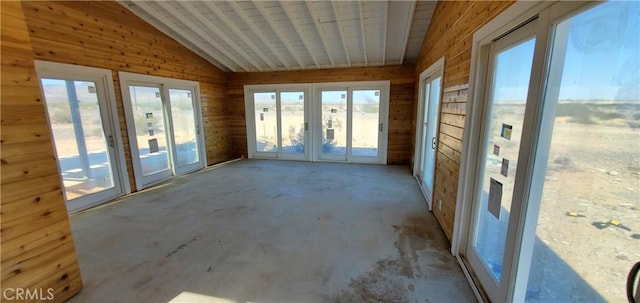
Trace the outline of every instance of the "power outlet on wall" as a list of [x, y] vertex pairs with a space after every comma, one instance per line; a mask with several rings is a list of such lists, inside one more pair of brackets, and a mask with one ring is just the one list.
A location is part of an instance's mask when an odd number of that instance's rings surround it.
[[441, 211], [442, 209], [442, 200], [440, 199], [438, 199], [438, 210]]

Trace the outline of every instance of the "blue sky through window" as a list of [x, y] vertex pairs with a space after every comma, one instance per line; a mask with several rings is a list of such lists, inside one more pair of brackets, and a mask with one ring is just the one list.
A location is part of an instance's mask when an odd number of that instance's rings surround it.
[[[559, 100], [591, 101], [595, 100], [612, 101], [640, 101], [640, 1], [611, 1], [589, 9], [559, 25], [568, 26], [569, 32], [561, 83]], [[498, 62], [498, 70], [510, 70], [509, 76], [496, 78], [496, 87], [502, 88], [496, 95], [496, 101], [522, 100], [522, 96], [526, 96], [526, 86], [522, 80], [528, 78], [529, 69], [519, 69], [517, 62], [529, 56], [533, 46], [530, 41], [512, 49], [509, 58]]]

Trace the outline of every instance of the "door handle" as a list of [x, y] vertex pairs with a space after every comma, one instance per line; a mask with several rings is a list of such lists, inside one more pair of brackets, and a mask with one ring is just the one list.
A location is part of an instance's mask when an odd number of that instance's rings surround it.
[[107, 140], [108, 145], [112, 148], [116, 147], [115, 146], [114, 138], [113, 135], [108, 135]]
[[379, 131], [382, 132], [383, 132], [383, 123], [380, 123], [379, 126]]
[[432, 149], [436, 150], [435, 149], [436, 147], [436, 137], [433, 137], [432, 140]]
[[304, 130], [307, 131], [308, 129], [308, 122], [305, 122], [304, 125]]

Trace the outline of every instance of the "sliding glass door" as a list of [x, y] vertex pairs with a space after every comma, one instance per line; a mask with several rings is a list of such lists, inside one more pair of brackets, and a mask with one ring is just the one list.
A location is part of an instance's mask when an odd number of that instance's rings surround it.
[[141, 189], [174, 176], [197, 170], [205, 166], [204, 145], [200, 109], [198, 97], [199, 90], [197, 82], [188, 81], [120, 72], [120, 79], [127, 122], [137, 188]]

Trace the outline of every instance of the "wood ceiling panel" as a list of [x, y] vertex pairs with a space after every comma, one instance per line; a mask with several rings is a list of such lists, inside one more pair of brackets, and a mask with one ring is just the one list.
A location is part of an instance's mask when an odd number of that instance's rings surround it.
[[296, 69], [397, 64], [405, 61], [414, 62], [418, 53], [435, 7], [435, 1], [306, 1], [165, 1], [161, 2], [149, 1], [119, 0], [121, 4], [163, 32], [223, 70], [235, 72], [270, 71]]

